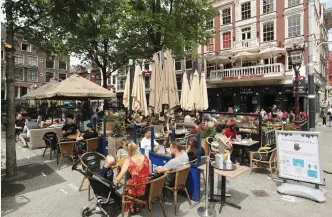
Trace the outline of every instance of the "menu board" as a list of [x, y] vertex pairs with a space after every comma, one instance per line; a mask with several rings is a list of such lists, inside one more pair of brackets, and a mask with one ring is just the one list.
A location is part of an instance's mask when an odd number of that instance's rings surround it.
[[319, 136], [320, 134], [317, 132], [295, 131], [282, 131], [276, 130], [276, 138], [277, 150], [278, 162], [279, 176], [282, 178], [306, 182], [318, 184], [323, 184], [322, 170], [320, 157]]

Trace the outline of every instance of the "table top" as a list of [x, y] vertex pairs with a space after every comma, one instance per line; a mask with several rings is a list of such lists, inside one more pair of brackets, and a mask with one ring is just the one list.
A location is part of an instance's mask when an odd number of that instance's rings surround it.
[[234, 145], [249, 146], [255, 145], [255, 144], [259, 143], [259, 141], [251, 140], [253, 141], [245, 140], [240, 141], [242, 142], [234, 141], [232, 139], [231, 143]]
[[[214, 173], [220, 175], [225, 176], [229, 178], [234, 178], [240, 175], [250, 169], [249, 167], [237, 165], [232, 165], [236, 167], [236, 169], [231, 171], [225, 171], [217, 169], [214, 170]], [[198, 169], [203, 170], [205, 170], [206, 166], [206, 164], [199, 166]]]
[[218, 166], [214, 160], [213, 162], [211, 162], [212, 167], [213, 167], [218, 170], [227, 171], [232, 171], [236, 170], [236, 166], [234, 165], [233, 164], [231, 169], [227, 169], [226, 167], [222, 168], [219, 167], [219, 164]]
[[73, 135], [68, 135], [67, 138], [70, 139], [75, 139], [76, 141], [77, 135], [75, 134], [71, 134]]

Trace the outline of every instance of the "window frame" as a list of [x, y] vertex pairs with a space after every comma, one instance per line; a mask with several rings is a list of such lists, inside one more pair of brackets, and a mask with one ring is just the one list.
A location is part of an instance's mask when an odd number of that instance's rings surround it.
[[[232, 18], [231, 7], [227, 7], [227, 8], [222, 9], [222, 14], [221, 12], [222, 16], [221, 17], [222, 25], [227, 25], [232, 23]], [[229, 10], [229, 15], [225, 16], [224, 15], [226, 10]], [[228, 21], [229, 18], [229, 22], [227, 22], [223, 22], [227, 19], [227, 20]]]
[[5, 79], [6, 77], [5, 64], [1, 64], [1, 79]]
[[[62, 73], [60, 72], [58, 73], [58, 79], [59, 79], [59, 81], [63, 81], [66, 80], [68, 77], [67, 73]], [[65, 79], [62, 79], [60, 78], [60, 73], [61, 75], [65, 75], [66, 77]], [[61, 79], [61, 80], [60, 79]]]
[[[38, 66], [38, 57], [34, 56], [27, 56], [27, 65], [32, 66]], [[36, 60], [36, 64], [34, 65], [29, 63], [30, 61], [29, 62], [30, 58], [35, 58]]]
[[[297, 6], [301, 4], [301, 0], [288, 0], [288, 8]], [[296, 3], [297, 2], [299, 3]], [[292, 3], [294, 4], [291, 4]]]
[[[274, 0], [262, 0], [262, 14], [266, 14], [271, 13], [274, 11]], [[268, 2], [268, 3], [265, 2], [269, 1]], [[272, 4], [272, 8], [271, 6]], [[270, 7], [267, 7], [268, 6]]]
[[[190, 58], [184, 58], [184, 64], [185, 70], [189, 70], [193, 69], [193, 60]], [[191, 68], [187, 68], [187, 61], [191, 61]]]
[[[21, 45], [21, 51], [26, 52], [31, 52], [32, 51], [32, 47], [31, 44], [22, 42]], [[27, 45], [27, 49], [28, 48], [30, 49], [24, 50], [23, 49], [23, 44]]]
[[[287, 37], [290, 38], [301, 36], [301, 14], [297, 14], [287, 17]], [[291, 19], [296, 19], [294, 20], [293, 21], [293, 25], [295, 22], [295, 25], [291, 26], [290, 27], [290, 23]], [[293, 33], [295, 32], [295, 34]], [[295, 31], [294, 30], [295, 28]], [[296, 34], [297, 33], [299, 34]]]
[[[270, 42], [275, 40], [275, 22], [273, 21], [268, 21], [270, 22], [266, 22], [262, 24], [262, 36], [263, 42]], [[265, 29], [267, 29], [266, 25], [270, 25], [268, 24], [272, 25], [272, 30], [273, 28], [272, 32], [271, 30], [269, 31], [265, 31]], [[270, 40], [267, 39], [269, 39], [268, 36], [270, 37]], [[268, 35], [269, 34], [271, 35]]]
[[47, 62], [51, 60], [51, 59], [47, 58], [46, 57], [45, 64], [45, 68], [48, 69], [55, 69], [55, 58], [52, 59], [53, 60], [53, 68], [49, 68], [47, 65]]
[[[18, 67], [14, 69], [15, 75], [15, 81], [25, 81], [25, 77], [24, 68], [20, 67]], [[16, 73], [17, 75], [17, 70], [20, 70], [22, 73], [22, 79], [17, 79]]]
[[[65, 70], [66, 72], [67, 68], [67, 62], [62, 60], [58, 60], [58, 69], [61, 70]], [[66, 69], [60, 68], [60, 62], [66, 63], [65, 64], [66, 67], [64, 68]]]
[[5, 54], [4, 50], [1, 50], [1, 60], [5, 60]]
[[[174, 70], [177, 71], [181, 71], [182, 69], [182, 62], [181, 64], [182, 59], [177, 57], [175, 57], [174, 60]], [[177, 64], [180, 64], [180, 69], [177, 69]]]
[[[45, 82], [49, 82], [51, 79], [54, 79], [55, 73], [53, 72], [45, 72]], [[48, 81], [47, 79], [48, 75], [47, 77], [48, 74], [53, 74], [52, 78], [51, 77]]]
[[[251, 1], [248, 1], [241, 4], [241, 20], [246, 20], [251, 18], [252, 17], [251, 14]], [[245, 5], [247, 5], [247, 4], [250, 6], [245, 8]], [[249, 17], [248, 14], [245, 13], [248, 12], [249, 12]], [[247, 10], [242, 10], [245, 9]]]
[[[206, 22], [207, 30], [214, 30], [214, 18], [210, 19], [212, 20]], [[210, 26], [212, 22], [212, 27], [210, 27]]]
[[[209, 39], [209, 43], [205, 46], [206, 48], [206, 52], [214, 52], [215, 51], [214, 42], [214, 38], [212, 37]], [[211, 42], [212, 40], [212, 44]]]
[[[223, 49], [232, 49], [232, 35], [231, 31], [227, 31], [229, 32], [224, 32], [222, 35], [222, 41]], [[229, 37], [228, 40], [225, 36], [227, 35]], [[230, 46], [225, 46], [225, 45], [229, 45]]]
[[[241, 29], [241, 39], [242, 41], [251, 40], [251, 30], [251, 26], [249, 27], [245, 27]], [[245, 36], [245, 39], [243, 39], [243, 36]], [[250, 38], [248, 38], [248, 34], [250, 37]]]
[[[24, 65], [24, 55], [22, 54], [15, 54], [14, 57], [15, 55], [14, 61], [15, 65]], [[23, 62], [19, 63], [16, 61], [18, 56], [22, 57], [19, 59], [22, 59], [22, 61]]]
[[[34, 82], [38, 82], [38, 71], [36, 70], [28, 69], [27, 72], [27, 81]], [[35, 78], [37, 79], [33, 80], [29, 78], [32, 77], [28, 74], [32, 72], [35, 72], [36, 73], [35, 76], [36, 74]]]

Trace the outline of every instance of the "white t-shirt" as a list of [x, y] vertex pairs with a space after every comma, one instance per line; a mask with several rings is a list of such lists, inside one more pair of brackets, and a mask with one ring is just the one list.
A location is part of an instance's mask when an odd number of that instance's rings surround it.
[[184, 122], [187, 123], [191, 123], [192, 121], [191, 116], [187, 115], [186, 115], [184, 119]]
[[[149, 147], [151, 150], [151, 139], [152, 138], [148, 139], [145, 137], [141, 140], [140, 145], [141, 143], [141, 148], [144, 149], [147, 147]], [[154, 140], [154, 145], [159, 145], [159, 143], [158, 143], [155, 141]]]

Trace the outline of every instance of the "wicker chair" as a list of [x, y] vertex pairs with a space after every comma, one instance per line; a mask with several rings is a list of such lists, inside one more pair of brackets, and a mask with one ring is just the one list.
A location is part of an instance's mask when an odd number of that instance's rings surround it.
[[171, 171], [167, 173], [168, 175], [173, 174], [175, 174], [175, 182], [174, 186], [169, 186], [165, 185], [164, 189], [165, 188], [172, 191], [174, 194], [174, 199], [175, 215], [177, 215], [177, 199], [178, 191], [180, 190], [184, 190], [186, 194], [189, 203], [191, 206], [191, 200], [186, 187], [186, 181], [189, 173], [190, 167], [190, 165], [188, 165], [174, 171]]
[[57, 159], [60, 154], [60, 161], [58, 167], [60, 168], [58, 168], [60, 171], [61, 163], [63, 158], [68, 157], [72, 159], [74, 163], [74, 149], [76, 142], [74, 141], [67, 141], [65, 142], [60, 142], [59, 145], [59, 152], [57, 154]]
[[86, 148], [87, 152], [93, 151], [97, 151], [98, 147], [99, 138], [91, 138], [93, 139], [89, 139], [85, 140], [86, 144]]
[[132, 201], [137, 203], [140, 204], [146, 205], [148, 209], [149, 213], [149, 217], [152, 217], [152, 204], [157, 201], [160, 205], [163, 212], [164, 217], [166, 217], [166, 215], [164, 207], [160, 196], [166, 179], [167, 174], [160, 177], [145, 183], [133, 184], [134, 185], [126, 184], [124, 187], [124, 189], [130, 188], [134, 188], [138, 186], [145, 185], [147, 185], [146, 195], [138, 198], [134, 196], [128, 194], [126, 190], [125, 189], [123, 194], [122, 201], [122, 217], [124, 217], [124, 213], [127, 201]]
[[265, 168], [267, 167], [261, 167], [261, 164], [268, 164], [269, 166], [269, 168], [267, 168], [270, 172], [272, 181], [273, 179], [273, 169], [276, 169], [277, 172], [277, 148], [275, 148], [271, 150], [270, 147], [261, 147], [258, 151], [250, 153], [250, 168], [251, 170], [250, 175], [252, 172], [253, 166], [256, 165], [255, 169], [256, 168]]

